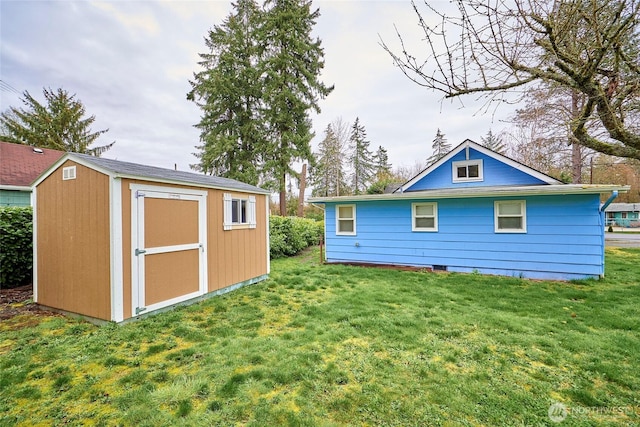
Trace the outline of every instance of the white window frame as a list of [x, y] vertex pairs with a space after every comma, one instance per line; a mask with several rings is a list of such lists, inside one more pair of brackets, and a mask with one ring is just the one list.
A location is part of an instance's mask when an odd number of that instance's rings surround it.
[[[496, 233], [527, 233], [527, 227], [526, 200], [504, 200], [502, 201], [494, 201], [494, 225]], [[521, 224], [521, 228], [499, 228], [499, 218], [507, 218], [509, 217], [520, 217], [522, 220]], [[503, 204], [520, 204], [520, 215], [500, 215], [499, 210], [499, 206]]]
[[[256, 199], [254, 195], [244, 196], [233, 195], [230, 193], [224, 193], [223, 196], [224, 214], [223, 223], [223, 229], [227, 230], [247, 228], [256, 228], [257, 224], [256, 217]], [[240, 221], [233, 222], [233, 207], [235, 201], [237, 204], [237, 215]], [[245, 222], [241, 221], [242, 207], [243, 202], [245, 205]]]
[[[339, 204], [335, 206], [336, 226], [336, 235], [356, 235], [356, 204]], [[340, 232], [340, 221], [349, 221], [347, 220], [353, 221], [353, 232]], [[352, 207], [352, 217], [346, 218], [340, 218], [340, 209], [345, 207]]]
[[62, 179], [65, 180], [72, 180], [76, 179], [76, 166], [74, 165], [75, 166], [70, 166], [62, 168]]
[[[412, 231], [417, 232], [438, 232], [438, 207], [437, 202], [417, 202], [412, 204]], [[416, 218], [434, 218], [434, 227], [418, 227], [416, 224]], [[422, 215], [418, 216], [417, 211], [418, 206], [426, 206], [428, 205], [433, 207], [433, 215]]]
[[[454, 183], [463, 182], [478, 182], [484, 180], [483, 175], [483, 159], [477, 159], [475, 160], [468, 160], [452, 162], [452, 179]], [[476, 165], [478, 168], [478, 177], [458, 177], [458, 168], [465, 167], [468, 175], [468, 166]]]

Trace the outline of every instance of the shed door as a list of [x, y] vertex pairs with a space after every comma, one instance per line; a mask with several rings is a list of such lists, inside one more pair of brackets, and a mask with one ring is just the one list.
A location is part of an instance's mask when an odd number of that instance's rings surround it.
[[132, 275], [132, 314], [136, 315], [165, 307], [203, 295], [207, 291], [206, 224], [206, 192], [158, 187], [132, 185]]

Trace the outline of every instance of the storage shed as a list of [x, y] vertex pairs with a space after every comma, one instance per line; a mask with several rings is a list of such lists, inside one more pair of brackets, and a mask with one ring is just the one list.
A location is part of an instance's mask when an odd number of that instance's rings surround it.
[[229, 291], [267, 278], [270, 266], [268, 232], [268, 192], [257, 187], [229, 179], [154, 167], [69, 152], [34, 182], [34, 301], [40, 305], [100, 320], [119, 322], [174, 305]]

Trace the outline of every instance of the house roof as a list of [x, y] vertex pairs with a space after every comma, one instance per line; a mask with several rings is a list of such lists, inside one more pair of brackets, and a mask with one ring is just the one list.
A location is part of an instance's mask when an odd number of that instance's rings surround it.
[[39, 183], [64, 162], [70, 160], [113, 177], [118, 178], [129, 178], [162, 183], [179, 184], [191, 186], [231, 190], [254, 193], [269, 194], [269, 191], [236, 180], [197, 173], [181, 171], [144, 165], [77, 153], [68, 153], [38, 178], [35, 185]]
[[348, 196], [330, 197], [320, 197], [310, 198], [309, 202], [314, 203], [367, 201], [413, 199], [419, 200], [432, 199], [469, 198], [492, 197], [518, 197], [540, 195], [563, 195], [586, 194], [598, 194], [609, 193], [613, 191], [625, 192], [629, 191], [630, 186], [592, 184], [574, 184], [548, 185], [507, 186], [449, 188], [401, 193]]
[[544, 183], [554, 185], [563, 183], [550, 176], [545, 174], [503, 155], [489, 149], [469, 139], [467, 139], [454, 148], [446, 155], [434, 163], [430, 165], [424, 170], [395, 190], [395, 193], [401, 193], [410, 190], [411, 187], [418, 182], [462, 151], [471, 148], [487, 156], [495, 159], [533, 177], [538, 179]]
[[0, 188], [29, 191], [31, 185], [39, 175], [64, 155], [63, 151], [44, 148], [35, 148], [29, 145], [4, 142], [0, 141]]
[[640, 211], [640, 203], [610, 203], [605, 209], [606, 212], [636, 212]]

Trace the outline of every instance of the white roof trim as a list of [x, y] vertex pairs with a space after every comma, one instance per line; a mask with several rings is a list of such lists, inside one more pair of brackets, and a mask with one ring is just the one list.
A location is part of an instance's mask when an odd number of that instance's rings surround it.
[[451, 188], [398, 193], [351, 196], [328, 197], [324, 198], [320, 197], [310, 198], [309, 203], [323, 203], [334, 202], [344, 203], [362, 201], [399, 200], [404, 199], [430, 200], [464, 198], [497, 197], [514, 197], [545, 195], [599, 194], [615, 191], [626, 192], [630, 191], [630, 186], [590, 184], [572, 184], [550, 185], [542, 185], [523, 186], [477, 187]]
[[27, 192], [31, 192], [32, 191], [32, 187], [28, 186], [22, 186], [4, 185], [0, 185], [0, 190], [19, 191]]
[[541, 180], [545, 183], [555, 185], [562, 184], [562, 182], [522, 164], [505, 156], [488, 149], [468, 139], [467, 139], [453, 149], [446, 155], [436, 162], [428, 167], [394, 191], [395, 193], [404, 192], [426, 176], [463, 150], [471, 148], [489, 157], [493, 158], [514, 168], [522, 172]]

